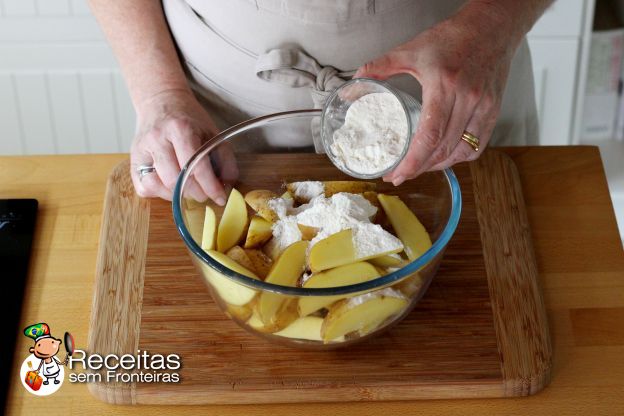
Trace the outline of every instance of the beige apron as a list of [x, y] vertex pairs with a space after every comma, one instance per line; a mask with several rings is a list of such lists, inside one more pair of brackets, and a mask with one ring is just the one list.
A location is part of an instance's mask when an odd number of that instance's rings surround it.
[[[453, 14], [463, 4], [462, 0], [162, 0], [168, 23], [186, 69], [191, 85], [220, 127], [224, 128], [253, 117], [281, 111], [320, 107], [329, 92], [350, 77], [357, 68]], [[495, 145], [514, 145], [537, 144], [537, 118], [529, 49], [524, 40], [514, 58], [499, 117], [491, 143]], [[409, 75], [391, 78], [391, 84], [420, 99], [420, 86]], [[298, 143], [291, 133], [283, 143], [271, 143], [275, 145], [311, 145], [308, 141]]]

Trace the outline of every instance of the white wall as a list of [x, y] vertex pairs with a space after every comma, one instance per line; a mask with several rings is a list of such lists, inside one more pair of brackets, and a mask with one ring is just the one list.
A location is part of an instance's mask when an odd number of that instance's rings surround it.
[[0, 0], [0, 154], [29, 154], [109, 152], [128, 152], [134, 128], [134, 113], [116, 62], [84, 0]]

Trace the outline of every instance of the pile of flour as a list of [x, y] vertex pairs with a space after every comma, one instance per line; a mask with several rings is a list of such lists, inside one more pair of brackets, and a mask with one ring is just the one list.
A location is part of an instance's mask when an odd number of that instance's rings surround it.
[[407, 117], [403, 107], [396, 96], [390, 93], [372, 93], [363, 96], [354, 102], [347, 110], [344, 125], [333, 133], [333, 142], [330, 146], [330, 150], [336, 157], [336, 162], [356, 173], [373, 174], [381, 172], [392, 166], [400, 158], [408, 140], [408, 130]]
[[404, 294], [390, 287], [377, 291], [375, 291], [352, 297], [348, 301], [349, 307], [354, 307], [362, 304], [373, 298], [380, 296], [399, 298], [405, 298]]
[[318, 196], [324, 193], [324, 184], [319, 181], [303, 181], [301, 182], [296, 182], [292, 183], [293, 192], [295, 197], [300, 199], [309, 201]]
[[319, 232], [310, 242], [310, 248], [319, 241], [345, 229], [352, 229], [353, 243], [357, 257], [362, 258], [385, 252], [402, 249], [403, 245], [399, 239], [385, 230], [379, 225], [371, 222], [371, 218], [376, 214], [377, 208], [362, 196], [358, 194], [344, 193], [338, 193], [328, 198], [321, 194], [317, 195], [309, 203], [293, 208], [293, 201], [288, 199], [276, 198], [269, 201], [269, 207], [275, 211], [280, 219], [272, 226], [273, 238], [272, 243], [281, 251], [293, 243], [301, 240], [302, 236], [298, 224], [316, 228]]

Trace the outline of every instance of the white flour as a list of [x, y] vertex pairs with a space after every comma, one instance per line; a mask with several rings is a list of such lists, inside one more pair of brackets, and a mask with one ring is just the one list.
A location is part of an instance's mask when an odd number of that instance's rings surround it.
[[308, 201], [324, 193], [324, 184], [319, 181], [304, 181], [300, 182], [296, 182], [292, 183], [292, 187], [296, 198], [301, 199]]
[[292, 210], [294, 202], [292, 199], [284, 198], [276, 198], [270, 199], [267, 203], [268, 207], [273, 210], [280, 219], [286, 217], [291, 209]]
[[278, 221], [272, 226], [273, 238], [278, 247], [280, 252], [290, 245], [302, 239], [302, 233], [298, 227], [296, 217], [292, 216], [286, 216]]
[[406, 115], [403, 107], [397, 98], [391, 93], [372, 93], [364, 96], [355, 101], [346, 112], [345, 123], [342, 127], [334, 132], [333, 141], [330, 147], [337, 159], [338, 163], [356, 173], [371, 174], [379, 173], [392, 166], [400, 157], [407, 143], [408, 135], [408, 128]]
[[362, 295], [352, 297], [348, 301], [350, 307], [354, 307], [364, 303], [369, 300], [381, 296], [399, 298], [405, 298], [404, 294], [392, 288], [389, 287], [384, 289], [377, 291], [366, 293]]
[[[301, 240], [302, 236], [297, 224], [318, 228], [320, 232], [310, 241], [310, 248], [319, 241], [345, 229], [351, 229], [353, 234], [353, 242], [357, 257], [362, 258], [381, 253], [404, 248], [400, 240], [377, 224], [373, 224], [370, 220], [378, 210], [370, 202], [360, 195], [347, 193], [338, 193], [329, 198], [320, 195], [314, 198], [308, 203], [296, 208], [289, 207], [286, 211], [286, 215], [282, 215], [282, 209], [278, 213], [279, 219], [273, 226], [273, 243], [281, 250], [297, 241]], [[283, 207], [277, 199], [269, 201], [271, 207]]]

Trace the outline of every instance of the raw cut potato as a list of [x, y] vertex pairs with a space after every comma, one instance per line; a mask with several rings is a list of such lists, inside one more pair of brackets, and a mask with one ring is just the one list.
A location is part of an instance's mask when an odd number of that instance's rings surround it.
[[259, 216], [253, 216], [250, 223], [247, 233], [246, 239], [244, 244], [244, 248], [255, 248], [260, 246], [270, 239], [272, 236], [272, 224], [263, 218]]
[[214, 210], [209, 206], [205, 206], [205, 214], [203, 226], [203, 230], [201, 244], [201, 248], [204, 250], [212, 250], [215, 248], [215, 244], [217, 231], [217, 221], [216, 216]]
[[287, 327], [300, 317], [297, 312], [297, 303], [296, 299], [290, 298], [284, 298], [284, 300], [276, 314], [273, 321], [267, 324], [261, 319], [259, 311], [259, 306], [257, 303], [252, 314], [247, 323], [249, 325], [257, 331], [265, 333], [274, 333]]
[[255, 273], [262, 279], [265, 279], [269, 272], [273, 262], [265, 253], [258, 249], [244, 249], [247, 255], [253, 264]]
[[376, 184], [372, 182], [358, 181], [324, 181], [324, 191], [325, 197], [330, 197], [337, 193], [344, 192], [356, 194], [362, 194], [368, 191], [374, 191], [376, 188]]
[[399, 252], [403, 248], [398, 248], [388, 252], [381, 252], [361, 258], [357, 258], [353, 242], [351, 229], [346, 229], [332, 235], [318, 242], [311, 248], [309, 258], [309, 264], [311, 271], [315, 273], [325, 270], [359, 261], [367, 260]]
[[[287, 247], [275, 262], [265, 280], [266, 282], [284, 286], [295, 286], [305, 268], [305, 261], [307, 248], [309, 243], [306, 241], [298, 241]], [[260, 317], [265, 326], [275, 325], [278, 319], [278, 313], [288, 298], [282, 295], [266, 291], [262, 293], [258, 301], [258, 309]]]
[[400, 256], [396, 254], [392, 254], [388, 255], [382, 256], [369, 260], [370, 263], [378, 267], [385, 268], [399, 268], [404, 266], [405, 264], [404, 260]]
[[[247, 304], [255, 297], [256, 291], [243, 285], [231, 280], [204, 263], [200, 263], [205, 277], [223, 300], [229, 304], [238, 306]], [[238, 273], [257, 280], [259, 278], [251, 271], [242, 266], [224, 254], [214, 250], [208, 250], [207, 252], [212, 258], [226, 267]]]
[[424, 282], [423, 278], [417, 272], [405, 279], [396, 285], [395, 288], [400, 291], [405, 295], [410, 298], [414, 296], [414, 294], [420, 290]]
[[266, 327], [260, 318], [256, 307], [253, 311], [251, 316], [247, 322], [250, 327], [259, 332], [268, 333], [275, 332], [279, 330], [275, 327]]
[[[358, 262], [342, 266], [313, 275], [303, 284], [303, 288], [321, 288], [346, 286], [360, 283], [380, 277], [375, 267], [368, 263], [364, 262]], [[345, 298], [344, 294], [335, 296], [304, 296], [299, 299], [299, 312], [300, 316], [306, 316], [339, 300]]]
[[289, 338], [317, 341], [322, 341], [321, 334], [321, 329], [323, 322], [323, 318], [312, 316], [305, 316], [307, 317], [302, 317], [296, 320], [288, 326], [280, 331], [274, 334], [277, 335]]
[[408, 305], [408, 300], [404, 298], [394, 297], [379, 295], [366, 300], [360, 304], [353, 304], [349, 299], [338, 302], [330, 308], [328, 313], [324, 320], [321, 330], [321, 335], [325, 343], [329, 342], [350, 332], [366, 329], [370, 332], [376, 328], [371, 325], [378, 324], [399, 313]]
[[277, 215], [268, 205], [268, 201], [272, 199], [278, 198], [278, 195], [271, 191], [267, 190], [254, 190], [247, 193], [244, 198], [247, 203], [250, 207], [256, 211], [258, 215], [271, 223], [275, 222], [279, 219]]
[[252, 261], [249, 257], [246, 251], [239, 246], [234, 246], [227, 251], [226, 254], [228, 257], [235, 261], [242, 266], [251, 271], [255, 274], [258, 275], [257, 271]]
[[277, 240], [273, 238], [272, 238], [262, 247], [262, 251], [270, 258], [274, 261], [278, 258], [281, 253], [280, 252], [280, 248]]
[[240, 306], [228, 304], [227, 307], [227, 312], [232, 318], [237, 319], [241, 321], [247, 321], [251, 316], [253, 312], [253, 308], [251, 304], [253, 301], [248, 304]]
[[308, 241], [312, 240], [315, 237], [319, 230], [318, 228], [305, 225], [301, 224], [297, 224], [298, 227], [302, 235], [302, 239]]
[[429, 235], [424, 227], [415, 215], [398, 196], [379, 194], [378, 198], [397, 236], [405, 246], [404, 248], [409, 260], [413, 261], [420, 256], [431, 247], [432, 243]]
[[186, 210], [184, 214], [186, 218], [186, 225], [189, 232], [194, 241], [199, 244], [202, 242], [202, 238], [204, 223], [204, 211], [203, 207], [201, 208], [193, 207], [195, 208]]
[[312, 272], [315, 273], [328, 269], [355, 262], [356, 255], [352, 240], [352, 233], [351, 229], [347, 229], [331, 235], [329, 237], [319, 241], [311, 248], [309, 256], [309, 265]]
[[218, 227], [217, 240], [217, 247], [219, 252], [224, 253], [239, 242], [243, 236], [247, 225], [247, 208], [244, 200], [240, 192], [233, 188], [231, 191]]

